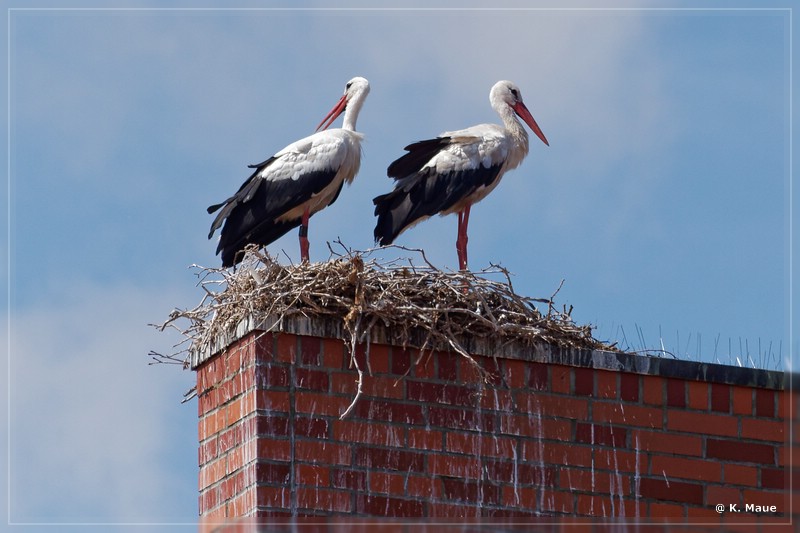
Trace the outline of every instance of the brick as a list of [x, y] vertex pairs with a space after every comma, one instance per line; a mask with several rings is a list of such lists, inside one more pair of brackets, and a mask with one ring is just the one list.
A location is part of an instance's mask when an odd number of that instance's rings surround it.
[[361, 446], [356, 448], [355, 457], [355, 465], [373, 469], [385, 469], [406, 472], [412, 471], [419, 472], [425, 472], [425, 455], [421, 453], [394, 449]]
[[731, 393], [731, 388], [729, 385], [716, 383], [711, 383], [711, 410], [713, 411], [725, 413], [730, 413], [732, 408]]
[[295, 411], [299, 414], [310, 414], [320, 416], [333, 416], [338, 417], [347, 409], [353, 398], [342, 396], [335, 396], [323, 393], [300, 391], [295, 392]]
[[650, 473], [654, 475], [664, 475], [670, 480], [677, 478], [680, 479], [701, 480], [709, 482], [722, 482], [722, 465], [718, 462], [711, 462], [706, 460], [696, 459], [691, 459], [660, 455], [653, 455], [650, 462], [651, 468]]
[[223, 454], [234, 447], [242, 443], [243, 439], [243, 432], [244, 424], [238, 424], [223, 432], [219, 436], [216, 440], [217, 442], [217, 450], [219, 454]]
[[702, 437], [660, 432], [635, 430], [632, 435], [631, 440], [631, 445], [635, 450], [639, 450], [643, 452], [655, 452], [668, 453], [677, 455], [698, 456], [702, 456]]
[[503, 462], [499, 464], [507, 465], [509, 473], [501, 479], [525, 485], [531, 484], [541, 487], [552, 487], [556, 486], [556, 470], [552, 467], [547, 467], [539, 464]]
[[253, 370], [255, 381], [255, 386], [260, 389], [271, 389], [284, 388], [288, 387], [289, 383], [288, 367], [275, 364], [257, 365]]
[[[609, 470], [616, 472], [636, 472], [638, 460], [639, 470], [642, 470], [645, 458], [640, 454], [613, 448], [596, 448], [594, 455], [594, 464], [595, 468]], [[581, 463], [585, 465], [590, 463]]]
[[645, 376], [641, 376], [642, 384], [643, 399], [644, 403], [651, 405], [663, 406], [665, 401], [664, 396], [665, 379], [657, 376], [643, 375]]
[[745, 443], [735, 440], [726, 440], [714, 439], [708, 438], [706, 444], [706, 457], [744, 463], [756, 463], [772, 465], [775, 464], [775, 454], [773, 446], [763, 444]]
[[468, 503], [478, 503], [482, 505], [492, 504], [496, 505], [500, 503], [502, 492], [500, 486], [486, 481], [465, 480], [457, 477], [441, 477], [443, 499], [447, 500], [451, 500]]
[[329, 433], [329, 423], [327, 419], [316, 417], [296, 417], [294, 421], [294, 430], [296, 436], [318, 439], [323, 439], [328, 437]]
[[396, 401], [375, 399], [371, 398], [362, 398], [357, 402], [352, 414], [356, 417], [365, 419], [369, 421], [383, 421], [408, 424], [423, 425], [424, 421], [423, 409], [421, 405]]
[[319, 367], [322, 363], [322, 345], [320, 337], [302, 336], [298, 336], [300, 345], [299, 358], [298, 363], [305, 366], [314, 366]]
[[251, 443], [247, 443], [236, 447], [232, 449], [226, 454], [227, 460], [225, 471], [226, 475], [244, 468], [248, 468], [253, 466], [254, 462], [257, 458], [252, 454], [253, 450]]
[[760, 486], [763, 488], [784, 490], [787, 486], [785, 476], [785, 472], [783, 469], [771, 468], [761, 468], [761, 482]]
[[336, 490], [322, 489], [317, 487], [313, 488], [301, 488], [296, 488], [297, 506], [300, 509], [310, 509], [344, 513], [352, 511], [351, 495], [349, 492]]
[[707, 434], [734, 437], [738, 435], [738, 420], [734, 417], [723, 415], [714, 415], [702, 413], [671, 410], [667, 412], [667, 431], [680, 431], [701, 434]]
[[201, 515], [205, 515], [212, 509], [218, 506], [222, 501], [219, 494], [219, 487], [214, 487], [202, 492], [199, 496], [199, 506]]
[[611, 423], [626, 426], [640, 426], [659, 429], [663, 427], [663, 413], [662, 409], [633, 405], [629, 405], [619, 402], [594, 402], [592, 409], [592, 418], [595, 422], [602, 423]]
[[523, 361], [510, 359], [502, 361], [502, 366], [504, 378], [507, 386], [513, 389], [518, 389], [526, 387], [527, 383], [526, 368], [527, 370], [528, 363]]
[[544, 511], [550, 511], [558, 513], [563, 513], [569, 515], [573, 515], [576, 513], [575, 508], [575, 496], [572, 492], [554, 491], [548, 491], [542, 491], [541, 503], [542, 501], [541, 510]]
[[531, 363], [528, 365], [529, 373], [527, 384], [528, 388], [539, 391], [544, 391], [548, 390], [548, 382], [549, 384], [548, 373], [549, 365], [538, 363]]
[[287, 413], [290, 411], [289, 400], [289, 394], [286, 392], [270, 391], [260, 390], [256, 392], [256, 408], [260, 410], [266, 410], [274, 412], [282, 412]]
[[763, 389], [756, 389], [756, 416], [763, 417], [774, 417], [775, 409], [775, 395], [774, 391]]
[[[290, 487], [276, 487], [260, 485], [255, 487], [255, 505], [262, 507], [270, 507], [289, 508], [291, 505], [291, 491]], [[248, 511], [253, 508], [251, 503], [249, 507], [245, 502], [245, 510]], [[242, 516], [246, 513], [237, 512], [232, 516]], [[247, 494], [251, 491], [248, 491], [244, 494]]]
[[252, 352], [247, 355], [249, 364], [251, 362], [249, 358], [251, 357], [255, 359], [264, 361], [272, 358], [274, 353], [275, 337], [275, 333], [259, 331], [256, 334], [254, 339]]
[[618, 391], [617, 382], [619, 374], [618, 372], [606, 371], [599, 370], [596, 372], [597, 386], [597, 397], [608, 399], [616, 399], [618, 395]]
[[[322, 367], [330, 369], [342, 369], [346, 368], [345, 362], [345, 345], [342, 340], [336, 339], [323, 338], [321, 347], [322, 351]], [[388, 352], [388, 347], [385, 348]]]
[[506, 509], [490, 507], [480, 507], [480, 516], [484, 518], [503, 519], [510, 519], [533, 518], [538, 517], [539, 513], [531, 511], [524, 511], [517, 509]]
[[594, 396], [594, 370], [590, 368], [583, 368], [577, 367], [573, 369], [574, 379], [574, 394], [580, 396]]
[[202, 466], [216, 458], [218, 455], [217, 437], [213, 437], [199, 444], [198, 451], [198, 465]]
[[255, 483], [276, 484], [289, 484], [291, 475], [291, 464], [287, 462], [264, 462], [260, 461], [255, 464]]
[[483, 435], [476, 433], [449, 432], [446, 434], [445, 451], [450, 453], [454, 453], [477, 456], [483, 456], [501, 458], [514, 458], [514, 452], [515, 440], [507, 437], [500, 437], [493, 435]]
[[756, 486], [758, 481], [758, 469], [754, 466], [746, 466], [729, 463], [723, 463], [723, 480], [726, 484], [735, 485]]
[[377, 423], [366, 424], [362, 421], [340, 420], [335, 420], [333, 430], [333, 439], [342, 442], [364, 443], [399, 448], [404, 448], [404, 432], [401, 426], [387, 424]]
[[703, 505], [703, 485], [669, 480], [669, 482], [662, 478], [641, 478], [639, 485], [640, 495], [644, 498], [648, 498], [663, 501], [680, 502], [698, 505]]
[[381, 344], [371, 344], [367, 360], [368, 362], [367, 368], [371, 374], [389, 374], [389, 346]]
[[428, 506], [429, 511], [427, 516], [435, 518], [462, 518], [469, 516], [475, 516], [477, 508], [475, 507], [462, 504], [435, 502], [430, 502]]
[[620, 399], [624, 401], [633, 402], [639, 402], [639, 376], [635, 374], [625, 373], [620, 373]]
[[690, 409], [708, 411], [709, 409], [709, 386], [707, 382], [691, 381], [687, 383], [688, 402], [688, 406]]
[[328, 466], [322, 465], [300, 464], [295, 464], [295, 483], [300, 486], [305, 485], [317, 487], [330, 487], [331, 470]]
[[413, 448], [431, 450], [443, 450], [443, 432], [436, 430], [420, 428], [415, 428], [409, 427], [407, 430], [407, 448]]
[[292, 449], [291, 442], [287, 439], [282, 439], [264, 438], [260, 437], [256, 439], [256, 456], [261, 459], [278, 460], [290, 460], [292, 455]]
[[[197, 390], [205, 390], [202, 394], [198, 392], [198, 418], [200, 418], [204, 415], [218, 408], [221, 403], [217, 396], [219, 392], [215, 389], [202, 389], [198, 383]], [[198, 382], [200, 381], [198, 376]]]
[[205, 489], [218, 482], [224, 477], [227, 464], [227, 458], [223, 457], [205, 465], [200, 468], [199, 479], [199, 490]]
[[324, 392], [328, 392], [329, 388], [329, 375], [324, 371], [301, 368], [295, 368], [295, 386], [300, 389], [306, 389]]
[[549, 442], [526, 440], [523, 444], [521, 459], [527, 462], [537, 462], [542, 461], [553, 464], [591, 464], [593, 447], [589, 445], [584, 446], [575, 444], [565, 444], [553, 442]]
[[400, 376], [404, 376], [410, 372], [412, 362], [416, 361], [415, 355], [409, 350], [403, 350], [394, 346], [390, 351], [390, 363], [389, 367], [390, 373]]
[[678, 379], [666, 379], [667, 405], [669, 407], [682, 408], [686, 408], [686, 382]]
[[588, 417], [588, 400], [580, 398], [564, 397], [547, 394], [535, 393], [521, 392], [516, 395], [516, 400], [520, 410], [529, 413], [538, 413], [542, 416], [548, 416], [579, 419], [585, 421]]
[[428, 403], [437, 404], [442, 403], [470, 407], [474, 407], [478, 405], [481, 392], [479, 389], [450, 384], [443, 384], [408, 380], [406, 383], [406, 394], [408, 399]]
[[338, 469], [334, 468], [331, 472], [331, 483], [333, 487], [348, 489], [354, 491], [367, 491], [367, 472], [363, 471], [348, 469]]
[[742, 493], [743, 500], [743, 504], [750, 504], [764, 506], [777, 506], [777, 513], [782, 513], [787, 512], [789, 508], [788, 503], [789, 493], [783, 490], [771, 492], [771, 491], [748, 489], [744, 489]]
[[429, 424], [433, 426], [455, 429], [485, 431], [494, 431], [496, 425], [494, 416], [488, 413], [477, 411], [473, 409], [448, 408], [432, 406], [428, 408], [429, 414]]
[[550, 368], [551, 379], [550, 384], [550, 388], [552, 392], [556, 393], [571, 394], [571, 371], [570, 367], [558, 365], [552, 365]]
[[406, 380], [393, 377], [372, 376], [364, 374], [363, 378], [362, 391], [364, 395], [378, 398], [393, 399], [405, 399], [405, 390]]
[[227, 405], [225, 414], [226, 418], [226, 426], [231, 426], [242, 421], [246, 417], [256, 411], [256, 393], [252, 390], [250, 393], [240, 396], [233, 400]]
[[368, 475], [370, 493], [375, 493], [395, 495], [403, 495], [405, 491], [405, 485], [406, 475], [386, 472], [370, 472]]
[[573, 422], [571, 420], [556, 418], [543, 418], [529, 415], [511, 414], [505, 414], [501, 413], [499, 416], [499, 426], [498, 433], [554, 440], [565, 441], [571, 439]]
[[742, 414], [752, 416], [754, 413], [754, 390], [748, 387], [734, 386], [732, 392], [732, 398], [733, 396], [732, 404], [734, 414]]
[[441, 499], [441, 486], [435, 478], [420, 475], [408, 474], [404, 474], [405, 480], [404, 490], [406, 495], [411, 497], [416, 496], [429, 500], [437, 499]]
[[[797, 402], [798, 394], [792, 394], [788, 391], [782, 391], [777, 393], [777, 417], [781, 420], [787, 421], [792, 403], [793, 398]], [[795, 406], [795, 416], [798, 410]]]
[[686, 513], [686, 508], [680, 505], [651, 502], [648, 506], [648, 517], [657, 519], [662, 518], [672, 519], [679, 518], [684, 518]]
[[631, 483], [629, 474], [623, 474], [606, 471], [593, 470], [586, 468], [578, 468], [564, 467], [559, 470], [559, 480], [558, 487], [566, 490], [610, 494], [631, 494]]
[[453, 455], [437, 454], [428, 456], [428, 468], [425, 474], [443, 476], [451, 476], [456, 472], [460, 478], [478, 479], [481, 475], [481, 467], [480, 462], [477, 458], [460, 455]]
[[453, 353], [440, 353], [435, 362], [436, 366], [436, 378], [441, 380], [453, 382], [457, 381], [458, 377], [458, 357], [462, 357], [460, 355]]
[[426, 516], [426, 504], [422, 501], [361, 494], [356, 494], [355, 501], [355, 513], [364, 515], [386, 517], [421, 517]]
[[289, 417], [265, 415], [257, 415], [245, 421], [245, 432], [251, 434], [275, 436], [288, 436], [290, 432], [289, 429]]
[[575, 513], [579, 516], [597, 516], [608, 517], [612, 515], [612, 500], [609, 496], [603, 495], [579, 494], [576, 497], [576, 502]]
[[[330, 376], [330, 392], [334, 394], [343, 394], [353, 397], [357, 394], [358, 380], [358, 376], [356, 372], [348, 371], [344, 371], [340, 372], [332, 372]], [[368, 376], [364, 374], [364, 380], [367, 380]]]
[[366, 344], [357, 344], [355, 352], [352, 356], [349, 352], [345, 356], [348, 368], [355, 370], [355, 365], [351, 362], [351, 357], [355, 357], [355, 361], [360, 369], [369, 375], [378, 374], [386, 374], [389, 370], [389, 347], [380, 344], [370, 345], [368, 355]]
[[351, 447], [348, 445], [333, 443], [325, 441], [315, 441], [297, 440], [295, 443], [295, 460], [318, 464], [351, 464]]
[[274, 360], [286, 363], [294, 363], [297, 356], [298, 337], [294, 335], [282, 333], [276, 334], [276, 347], [274, 355]]
[[575, 441], [578, 442], [588, 444], [618, 447], [624, 447], [625, 445], [627, 432], [624, 428], [607, 425], [600, 425], [585, 423], [577, 423], [575, 431]]
[[479, 407], [485, 410], [493, 410], [503, 412], [510, 412], [516, 409], [516, 405], [511, 390], [499, 390], [493, 386], [479, 395]]
[[783, 444], [785, 439], [784, 428], [785, 430], [785, 423], [778, 421], [746, 418], [742, 418], [742, 422], [741, 437], [749, 439], [772, 441]]

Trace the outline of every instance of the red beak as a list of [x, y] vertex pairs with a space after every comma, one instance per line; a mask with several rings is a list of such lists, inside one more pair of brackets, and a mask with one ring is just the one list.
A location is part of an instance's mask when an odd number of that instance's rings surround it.
[[531, 129], [548, 147], [549, 143], [533, 117], [523, 102], [519, 101], [512, 108], [515, 112]]
[[346, 95], [343, 95], [333, 108], [325, 117], [320, 123], [317, 127], [315, 131], [319, 131], [321, 127], [323, 130], [328, 128], [345, 109], [347, 104]]

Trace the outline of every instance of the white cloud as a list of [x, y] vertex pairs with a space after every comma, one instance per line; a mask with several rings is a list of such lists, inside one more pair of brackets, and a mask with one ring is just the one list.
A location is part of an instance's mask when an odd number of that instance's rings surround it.
[[147, 321], [160, 321], [174, 304], [186, 298], [170, 290], [88, 284], [63, 288], [62, 294], [53, 295], [54, 304], [13, 312], [11, 322], [11, 482], [11, 522], [125, 522], [192, 521], [196, 504], [196, 485], [189, 482], [196, 471], [196, 410], [194, 404], [180, 405], [181, 394], [193, 385], [194, 373], [174, 367], [147, 366], [149, 349], [169, 348], [170, 338], [147, 327]]

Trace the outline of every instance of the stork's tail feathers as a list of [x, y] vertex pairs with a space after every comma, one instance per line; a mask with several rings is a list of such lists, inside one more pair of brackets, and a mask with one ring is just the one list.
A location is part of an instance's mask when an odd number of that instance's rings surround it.
[[411, 205], [406, 194], [402, 191], [396, 190], [387, 194], [381, 195], [372, 200], [375, 205], [375, 214], [378, 218], [374, 232], [374, 238], [376, 243], [382, 246], [390, 245], [406, 227], [409, 222], [410, 209]]

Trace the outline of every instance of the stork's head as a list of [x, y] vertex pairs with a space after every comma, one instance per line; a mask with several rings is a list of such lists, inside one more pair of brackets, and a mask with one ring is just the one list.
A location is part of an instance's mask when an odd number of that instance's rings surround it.
[[343, 96], [339, 100], [333, 108], [320, 123], [316, 129], [317, 132], [321, 129], [327, 129], [336, 119], [339, 115], [347, 109], [352, 117], [352, 127], [347, 129], [355, 129], [355, 120], [365, 99], [369, 92], [370, 88], [368, 80], [362, 77], [354, 77], [346, 84]]
[[492, 88], [490, 92], [490, 100], [492, 107], [502, 113], [501, 108], [505, 105], [511, 108], [516, 115], [520, 117], [543, 142], [549, 146], [549, 143], [528, 109], [523, 102], [521, 92], [517, 85], [510, 81], [503, 80], [496, 83]]

